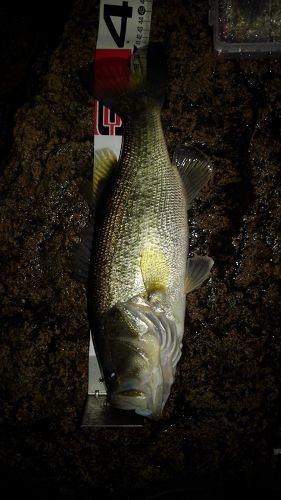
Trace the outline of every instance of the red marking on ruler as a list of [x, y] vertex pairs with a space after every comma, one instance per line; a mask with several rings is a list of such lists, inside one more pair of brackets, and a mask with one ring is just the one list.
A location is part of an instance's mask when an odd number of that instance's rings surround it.
[[120, 127], [122, 122], [121, 123], [121, 119], [116, 113], [114, 116], [114, 120], [112, 121], [110, 121], [110, 112], [109, 108], [105, 107], [103, 108], [104, 124], [105, 126], [109, 127], [109, 134], [107, 135], [115, 135], [115, 131], [116, 127]]
[[[126, 88], [129, 78], [129, 61], [132, 53], [131, 49], [96, 49], [95, 56], [95, 81], [98, 88], [102, 90], [109, 91], [115, 88]], [[93, 114], [93, 131], [94, 135], [105, 135], [114, 136], [116, 131], [116, 127], [120, 127], [121, 123], [120, 117], [117, 114], [112, 122], [110, 119], [110, 110], [106, 107], [104, 105], [102, 114], [100, 108], [103, 105], [94, 99]], [[109, 63], [108, 59], [111, 59], [110, 64]], [[102, 118], [102, 123], [99, 122]]]

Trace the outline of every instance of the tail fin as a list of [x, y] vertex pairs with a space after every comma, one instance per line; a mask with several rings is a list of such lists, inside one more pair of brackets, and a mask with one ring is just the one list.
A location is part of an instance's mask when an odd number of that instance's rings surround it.
[[149, 106], [155, 106], [162, 107], [165, 95], [166, 71], [165, 52], [163, 47], [159, 44], [150, 44], [147, 49], [140, 49], [135, 52], [130, 60], [119, 58], [109, 58], [96, 61], [95, 68], [95, 73], [94, 96], [124, 119], [137, 112], [140, 113]]
[[153, 43], [148, 46], [147, 55], [147, 84], [149, 93], [158, 104], [161, 108], [164, 102], [166, 89], [167, 75], [166, 50], [163, 44], [157, 43]]

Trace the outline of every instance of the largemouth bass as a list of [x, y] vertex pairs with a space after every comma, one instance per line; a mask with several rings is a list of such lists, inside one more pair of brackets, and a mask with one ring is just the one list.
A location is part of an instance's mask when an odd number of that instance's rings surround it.
[[122, 117], [124, 126], [123, 146], [119, 161], [110, 149], [99, 150], [95, 155], [94, 192], [97, 203], [89, 279], [89, 308], [95, 344], [107, 386], [111, 405], [153, 418], [159, 418], [170, 393], [181, 352], [186, 302], [186, 293], [198, 287], [209, 275], [213, 260], [207, 256], [188, 259], [188, 226], [187, 211], [193, 199], [211, 177], [211, 167], [205, 156], [194, 147], [187, 145], [178, 145], [171, 163], [163, 133], [160, 114], [164, 96], [163, 71], [160, 66], [161, 58], [155, 48], [148, 53], [147, 74], [137, 78], [132, 77], [127, 90], [123, 92], [122, 85], [115, 84], [116, 65], [112, 76], [109, 60], [107, 86], [96, 84], [95, 96]]

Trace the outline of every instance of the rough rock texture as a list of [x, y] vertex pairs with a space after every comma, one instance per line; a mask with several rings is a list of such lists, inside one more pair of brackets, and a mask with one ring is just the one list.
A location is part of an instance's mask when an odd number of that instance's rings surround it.
[[[0, 285], [2, 310], [0, 346], [1, 434], [0, 459], [3, 485], [14, 491], [16, 477], [19, 490], [45, 498], [54, 493], [62, 498], [92, 498], [92, 493], [100, 493], [102, 498], [120, 493], [126, 498], [144, 498], [171, 488], [187, 488], [194, 497], [200, 492], [280, 490], [280, 371], [281, 353], [280, 312], [280, 194], [281, 60], [274, 57], [256, 60], [227, 60], [213, 53], [212, 32], [208, 25], [208, 1], [154, 1], [151, 39], [168, 42], [169, 79], [166, 104], [162, 114], [164, 130], [171, 155], [176, 143], [190, 140], [199, 144], [214, 163], [214, 178], [190, 211], [191, 252], [210, 253], [215, 263], [210, 281], [187, 297], [186, 331], [182, 356], [173, 390], [161, 422], [147, 422], [142, 429], [80, 429], [79, 424], [87, 390], [88, 328], [85, 289], [73, 279], [71, 272], [71, 250], [89, 219], [89, 210], [78, 189], [80, 181], [90, 175], [93, 154], [92, 105], [77, 76], [79, 68], [91, 61], [95, 45], [98, 20], [97, 2], [76, 0], [58, 45], [50, 58], [48, 70], [36, 95], [17, 110], [12, 146], [6, 159], [0, 181], [1, 203], [1, 272]], [[183, 491], [170, 494], [175, 498], [185, 498]]]

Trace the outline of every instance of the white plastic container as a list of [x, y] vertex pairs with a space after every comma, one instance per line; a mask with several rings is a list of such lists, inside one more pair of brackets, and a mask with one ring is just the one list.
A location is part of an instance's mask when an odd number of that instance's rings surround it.
[[217, 52], [229, 54], [241, 54], [256, 55], [260, 54], [281, 53], [281, 0], [209, 0], [210, 7], [209, 16], [209, 23], [213, 28], [214, 47]]

